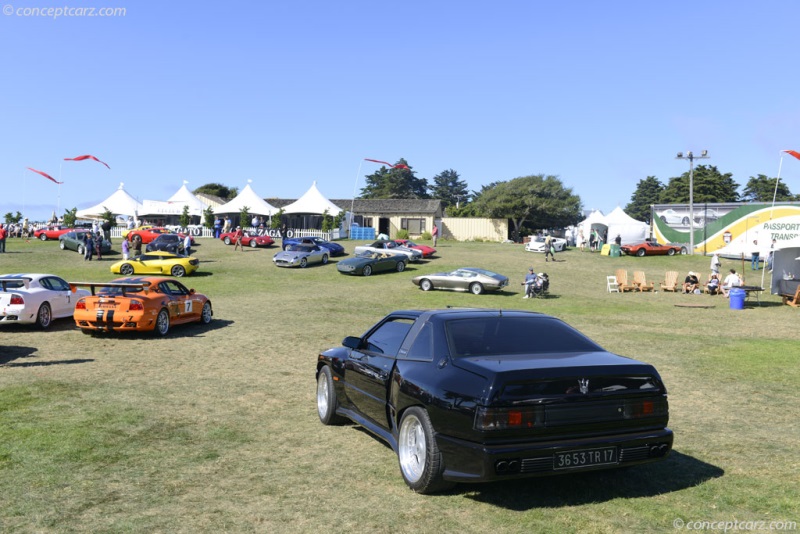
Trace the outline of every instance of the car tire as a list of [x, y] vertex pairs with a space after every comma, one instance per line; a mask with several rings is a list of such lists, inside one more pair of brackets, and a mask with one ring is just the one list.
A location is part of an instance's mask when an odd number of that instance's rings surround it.
[[66, 249], [66, 245], [64, 241], [60, 241], [59, 246], [61, 250], [65, 250]]
[[177, 277], [183, 277], [186, 273], [186, 269], [181, 265], [174, 265], [171, 269], [171, 275]]
[[444, 462], [435, 439], [433, 426], [427, 413], [424, 409], [415, 406], [407, 409], [403, 414], [399, 425], [398, 446], [398, 459], [402, 476], [407, 485], [416, 492], [424, 494], [445, 490], [455, 484], [443, 480]]
[[166, 308], [162, 308], [159, 312], [156, 320], [156, 324], [154, 330], [155, 334], [162, 337], [167, 335], [169, 331], [170, 325], [170, 320], [168, 311]]
[[208, 324], [212, 322], [213, 316], [213, 311], [210, 302], [206, 301], [203, 306], [201, 313], [201, 324]]
[[483, 293], [483, 287], [480, 283], [476, 282], [474, 282], [469, 286], [469, 291], [473, 294], [475, 295], [479, 295]]
[[665, 216], [660, 216], [661, 221], [665, 223], [667, 223], [667, 220]]
[[370, 276], [372, 273], [372, 267], [369, 265], [365, 265], [362, 271], [363, 276]]
[[637, 256], [640, 257], [644, 257], [646, 254], [646, 252], [644, 248], [640, 248], [636, 253]]
[[41, 233], [43, 234], [40, 234], [39, 239], [42, 241], [47, 241], [48, 239], [47, 235], [45, 233]]
[[688, 253], [688, 249], [685, 247], [681, 247], [680, 254], [683, 255], [687, 255]]
[[401, 261], [397, 263], [396, 268], [397, 272], [402, 272], [404, 271], [406, 266], [404, 262], [402, 261]]
[[320, 369], [317, 379], [317, 410], [320, 421], [325, 425], [339, 425], [345, 422], [344, 418], [335, 413], [338, 406], [338, 398], [337, 398], [332, 377], [332, 373], [329, 366], [325, 365]]
[[299, 265], [302, 269], [303, 268], [307, 267], [308, 263], [307, 258], [303, 257], [305, 258], [301, 258]]
[[323, 254], [321, 263], [324, 265], [328, 264], [329, 258], [328, 254]]
[[83, 245], [78, 245], [77, 250], [77, 251], [80, 255], [84, 255], [85, 253], [85, 249]]
[[226, 245], [230, 245], [232, 241], [231, 241], [230, 237], [225, 237], [223, 240], [224, 244]]
[[422, 279], [419, 286], [421, 290], [425, 291], [429, 291], [433, 289], [433, 285], [431, 281], [428, 279]]
[[681, 221], [682, 225], [687, 226], [689, 225], [689, 218], [687, 217], [683, 217]]
[[668, 250], [667, 255], [670, 256], [674, 256], [675, 254], [675, 249], [672, 249], [672, 248]]
[[258, 244], [256, 240], [256, 239], [251, 239], [249, 243], [249, 245], [251, 248], [255, 248], [259, 245]]
[[39, 308], [37, 312], [35, 325], [42, 329], [48, 329], [52, 322], [52, 312], [49, 303], [45, 302]]
[[124, 263], [120, 268], [120, 274], [124, 275], [125, 276], [130, 276], [134, 274], [134, 269], [132, 265], [127, 263]]

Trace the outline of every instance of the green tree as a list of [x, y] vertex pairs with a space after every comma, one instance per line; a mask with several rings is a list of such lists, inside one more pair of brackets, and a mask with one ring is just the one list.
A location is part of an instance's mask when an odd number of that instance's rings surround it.
[[228, 187], [218, 183], [209, 183], [196, 188], [193, 192], [194, 194], [201, 193], [217, 196], [229, 200], [235, 197], [238, 193], [238, 188], [234, 187]]
[[779, 180], [776, 193], [776, 182], [777, 178], [770, 178], [760, 173], [757, 177], [750, 177], [743, 191], [741, 199], [747, 202], [772, 202], [774, 195], [776, 201], [789, 201], [796, 200], [799, 198], [792, 194], [784, 181]]
[[250, 215], [248, 206], [242, 206], [239, 213], [239, 224], [243, 229], [250, 224]]
[[326, 208], [322, 216], [321, 230], [325, 232], [330, 232], [333, 227], [333, 217], [329, 214], [329, 210]]
[[191, 216], [189, 213], [189, 205], [184, 205], [182, 212], [179, 218], [179, 222], [180, 226], [185, 228], [188, 227], [191, 222]]
[[64, 224], [67, 227], [74, 227], [75, 223], [77, 219], [77, 207], [73, 207], [73, 208], [69, 210], [65, 210], [63, 218]]
[[426, 179], [416, 177], [414, 172], [404, 159], [400, 159], [396, 164], [404, 167], [388, 168], [384, 165], [374, 173], [366, 176], [366, 185], [361, 191], [361, 198], [368, 199], [424, 199], [429, 198], [427, 193], [428, 183]]
[[211, 207], [207, 207], [203, 212], [203, 222], [205, 227], [209, 228], [213, 228], [215, 219], [215, 215]]
[[580, 197], [574, 194], [571, 188], [565, 188], [557, 176], [539, 174], [516, 178], [507, 182], [499, 182], [490, 189], [484, 190], [474, 202], [478, 213], [486, 217], [510, 219], [514, 226], [514, 234], [519, 237], [522, 226], [527, 224], [534, 228], [550, 228], [563, 227], [579, 222], [581, 218], [581, 204]]
[[649, 223], [651, 216], [651, 205], [659, 203], [659, 198], [664, 189], [664, 185], [654, 176], [650, 176], [639, 181], [636, 189], [631, 197], [631, 201], [623, 210], [631, 217], [638, 220]]
[[274, 230], [280, 230], [284, 213], [284, 209], [280, 208], [277, 212], [272, 215], [271, 223], [270, 228]]
[[10, 212], [6, 213], [4, 217], [6, 225], [7, 224], [15, 223], [14, 224], [20, 223], [23, 218], [21, 212], [17, 211], [15, 215]]
[[103, 206], [104, 211], [100, 214], [100, 219], [107, 222], [113, 226], [117, 225], [116, 224], [116, 215], [107, 208]]
[[[693, 177], [694, 187], [693, 203], [736, 202], [740, 199], [737, 192], [739, 185], [732, 179], [732, 173], [723, 174], [719, 172], [716, 166], [701, 165], [695, 168]], [[671, 178], [659, 198], [659, 204], [689, 203], [689, 171], [680, 176]]]
[[435, 199], [440, 200], [444, 209], [446, 209], [451, 206], [458, 206], [469, 201], [470, 197], [466, 182], [460, 180], [457, 171], [450, 169], [441, 172], [432, 178], [434, 184], [431, 188], [431, 196]]

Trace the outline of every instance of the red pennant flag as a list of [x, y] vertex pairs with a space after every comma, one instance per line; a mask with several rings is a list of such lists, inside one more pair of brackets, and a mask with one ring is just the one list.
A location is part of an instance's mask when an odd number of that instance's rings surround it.
[[782, 152], [788, 153], [789, 154], [798, 159], [800, 159], [800, 152], [792, 150], [783, 150]]
[[82, 161], [88, 159], [90, 159], [98, 162], [103, 164], [104, 165], [109, 169], [110, 169], [109, 165], [106, 163], [91, 155], [81, 155], [83, 156], [79, 156], [72, 158], [64, 158], [65, 161]]
[[57, 184], [61, 184], [64, 182], [60, 182], [56, 180], [52, 177], [46, 173], [32, 168], [28, 167], [28, 169], [43, 176], [44, 177], [56, 183]]
[[402, 164], [393, 165], [387, 162], [373, 159], [365, 158], [366, 161], [374, 162], [384, 164], [392, 168], [395, 168], [408, 169], [410, 168], [406, 165]]

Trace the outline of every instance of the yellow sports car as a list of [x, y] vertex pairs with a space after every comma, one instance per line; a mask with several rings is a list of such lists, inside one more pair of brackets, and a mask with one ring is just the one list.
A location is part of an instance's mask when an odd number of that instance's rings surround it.
[[136, 274], [162, 274], [180, 277], [193, 273], [198, 269], [199, 262], [196, 258], [173, 254], [165, 251], [152, 251], [113, 264], [110, 268], [112, 273], [121, 274], [125, 276], [130, 276]]

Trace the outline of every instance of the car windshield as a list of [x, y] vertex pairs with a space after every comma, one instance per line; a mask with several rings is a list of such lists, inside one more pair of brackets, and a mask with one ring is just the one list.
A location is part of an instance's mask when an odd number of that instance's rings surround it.
[[312, 252], [313, 250], [312, 246], [306, 245], [292, 245], [286, 248], [286, 250], [290, 251], [307, 252]]
[[539, 316], [525, 317], [499, 316], [449, 320], [445, 324], [448, 341], [452, 354], [456, 357], [503, 355], [602, 351], [602, 348], [576, 330], [559, 320]]
[[97, 289], [97, 295], [102, 296], [123, 296], [123, 294], [138, 293], [143, 291], [143, 288], [129, 287], [105, 286]]

